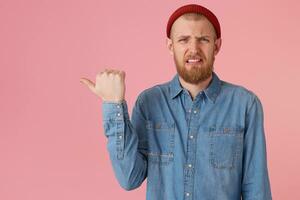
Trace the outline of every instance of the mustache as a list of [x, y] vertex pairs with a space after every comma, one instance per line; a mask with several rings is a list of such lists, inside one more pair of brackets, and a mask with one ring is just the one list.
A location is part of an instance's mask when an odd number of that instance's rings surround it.
[[193, 55], [190, 55], [186, 57], [186, 60], [191, 59], [202, 59], [206, 58], [202, 55], [197, 54]]

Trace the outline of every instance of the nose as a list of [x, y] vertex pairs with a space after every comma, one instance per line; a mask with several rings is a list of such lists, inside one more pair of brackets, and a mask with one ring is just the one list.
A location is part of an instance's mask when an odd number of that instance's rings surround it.
[[193, 53], [197, 53], [198, 51], [198, 47], [199, 49], [198, 45], [199, 45], [197, 40], [191, 40], [189, 46], [189, 50]]

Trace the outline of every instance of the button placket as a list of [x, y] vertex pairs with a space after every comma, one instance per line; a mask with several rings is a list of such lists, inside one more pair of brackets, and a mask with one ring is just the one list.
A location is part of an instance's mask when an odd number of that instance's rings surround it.
[[[117, 156], [118, 159], [123, 159], [124, 155], [124, 127], [125, 125], [123, 121], [122, 120], [120, 121], [118, 120], [117, 131], [116, 138]], [[122, 119], [122, 114], [121, 105], [119, 104], [117, 104], [116, 107], [117, 108], [116, 111], [117, 118], [120, 119]]]
[[[124, 135], [123, 137], [124, 133], [122, 132], [117, 132], [116, 140], [117, 154], [117, 158], [119, 159], [123, 159], [124, 151]], [[120, 129], [119, 131], [121, 131]]]
[[121, 104], [117, 104], [116, 107], [116, 115], [118, 119], [121, 119], [122, 115], [123, 115], [122, 110], [122, 105]]
[[196, 146], [197, 128], [193, 128], [198, 125], [199, 120], [198, 117], [200, 113], [200, 109], [198, 107], [198, 103], [199, 105], [200, 101], [195, 101], [188, 111], [189, 115], [189, 125], [188, 129], [189, 129], [188, 133], [187, 142], [187, 153], [186, 151], [187, 157], [186, 161], [185, 174], [185, 184], [184, 188], [185, 194], [185, 199], [192, 199], [192, 193], [194, 186], [194, 177], [195, 169], [194, 171], [195, 166]]

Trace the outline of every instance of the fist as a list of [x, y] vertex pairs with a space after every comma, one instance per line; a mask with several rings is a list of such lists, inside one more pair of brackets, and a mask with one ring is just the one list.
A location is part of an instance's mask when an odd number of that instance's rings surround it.
[[117, 102], [121, 102], [125, 97], [125, 73], [126, 72], [112, 69], [105, 69], [105, 70], [97, 74], [96, 79], [96, 83], [95, 83], [90, 80], [86, 78], [82, 78], [81, 77], [80, 82], [86, 85], [93, 93], [102, 98], [103, 101]]

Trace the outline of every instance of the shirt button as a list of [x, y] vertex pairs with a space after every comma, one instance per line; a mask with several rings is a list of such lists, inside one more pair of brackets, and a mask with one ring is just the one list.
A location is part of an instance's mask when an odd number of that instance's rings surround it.
[[119, 139], [122, 139], [122, 135], [121, 136], [120, 134]]
[[158, 129], [162, 128], [161, 127], [161, 123], [160, 125], [159, 123], [154, 126]]
[[195, 109], [194, 111], [195, 115], [197, 112]]
[[186, 196], [190, 196], [190, 193], [188, 192], [187, 191]]
[[188, 164], [188, 167], [191, 168], [192, 166], [192, 164]]
[[117, 108], [120, 108], [120, 105], [117, 105]]
[[191, 110], [191, 109], [189, 109], [188, 111], [190, 114]]
[[190, 139], [193, 139], [193, 135], [190, 135]]
[[226, 133], [229, 132], [229, 128], [224, 128], [224, 132]]
[[117, 112], [117, 116], [120, 116], [122, 114], [118, 113]]

